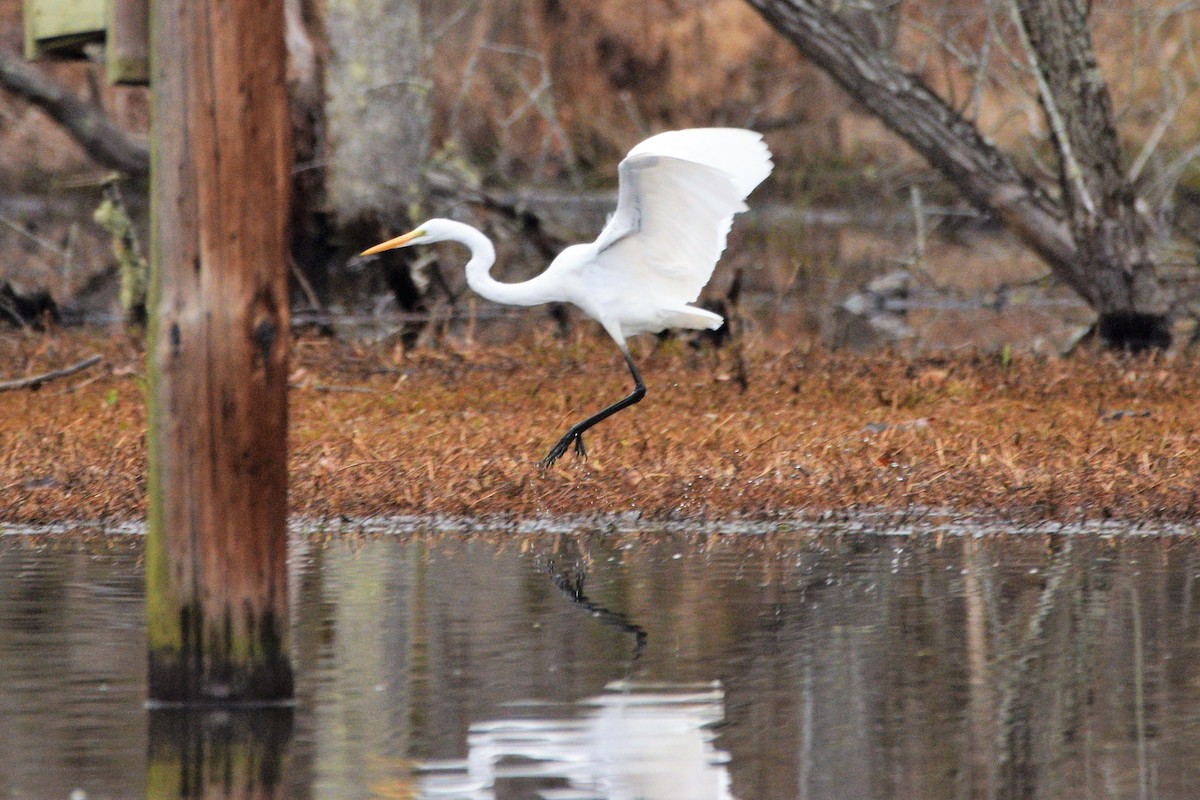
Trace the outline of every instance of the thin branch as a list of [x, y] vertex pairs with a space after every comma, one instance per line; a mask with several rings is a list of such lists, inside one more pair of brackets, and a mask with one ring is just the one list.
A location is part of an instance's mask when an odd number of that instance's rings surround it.
[[0, 382], [0, 392], [26, 388], [35, 389], [40, 388], [43, 383], [72, 375], [90, 367], [101, 361], [101, 356], [97, 354], [70, 366], [60, 369], [20, 379]]
[[582, 188], [582, 178], [578, 170], [578, 163], [568, 137], [557, 120], [553, 99], [553, 82], [544, 53], [526, 48], [485, 42], [480, 48], [503, 54], [530, 59], [536, 63], [540, 71], [540, 78], [536, 86], [530, 86], [518, 70], [514, 70], [514, 77], [527, 96], [506, 119], [498, 121], [501, 131], [502, 143], [507, 139], [510, 127], [528, 112], [529, 108], [535, 109], [558, 144], [563, 155], [566, 167], [576, 189]]
[[999, 36], [991, 6], [987, 4], [985, 8], [987, 23], [987, 31], [981, 44], [980, 50], [976, 55], [976, 68], [972, 77], [972, 87], [962, 111], [965, 117], [969, 119], [977, 119], [979, 115], [988, 74], [988, 67], [991, 62], [991, 56], [992, 44]]
[[915, 227], [915, 257], [918, 268], [924, 270], [925, 266], [926, 244], [926, 237], [925, 214], [920, 187], [915, 183], [910, 186], [910, 197]]
[[1200, 157], [1200, 144], [1191, 147], [1179, 155], [1169, 164], [1161, 170], [1152, 188], [1147, 191], [1147, 195], [1154, 198], [1153, 204], [1157, 206], [1164, 202], [1174, 190], [1183, 173], [1192, 162]]
[[1146, 140], [1141, 150], [1129, 170], [1127, 179], [1131, 184], [1136, 182], [1143, 169], [1159, 145], [1164, 135], [1174, 122], [1176, 115], [1182, 106], [1185, 98], [1184, 91], [1178, 86], [1178, 79], [1175, 84], [1175, 96], [1170, 104], [1161, 116], [1155, 128]]
[[65, 259], [69, 256], [69, 252], [53, 243], [34, 234], [20, 224], [4, 215], [0, 213], [0, 223], [33, 242], [42, 248], [48, 250]]
[[0, 313], [7, 316], [16, 326], [26, 330], [30, 329], [30, 324], [17, 310], [10, 299], [0, 292]]
[[441, 25], [427, 36], [427, 40], [430, 50], [434, 46], [455, 26], [468, 14], [476, 10], [478, 4], [478, 0], [467, 0], [461, 7], [444, 19]]
[[289, 255], [288, 259], [290, 272], [305, 295], [310, 304], [310, 307], [319, 311], [323, 311], [324, 307], [321, 303], [311, 283], [307, 278], [294, 257]]
[[1046, 78], [1041, 68], [1038, 57], [1015, 0], [1008, 5], [1022, 46], [1030, 63], [1047, 118], [1057, 138], [1065, 174], [1072, 183], [1081, 202], [1089, 215], [1095, 215], [1096, 207], [1084, 180], [1083, 171], [1075, 157], [1072, 144], [1065, 123]]

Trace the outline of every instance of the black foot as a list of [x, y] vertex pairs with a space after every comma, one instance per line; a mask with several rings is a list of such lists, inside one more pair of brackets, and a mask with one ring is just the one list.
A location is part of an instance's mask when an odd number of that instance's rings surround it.
[[572, 429], [565, 434], [551, 449], [547, 455], [539, 464], [540, 468], [544, 470], [551, 466], [566, 453], [573, 441], [576, 454], [586, 459], [587, 454], [582, 437], [582, 432], [577, 432]]

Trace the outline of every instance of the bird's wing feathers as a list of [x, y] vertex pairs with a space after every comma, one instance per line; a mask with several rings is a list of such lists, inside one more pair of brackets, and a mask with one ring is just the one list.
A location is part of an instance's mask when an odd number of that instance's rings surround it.
[[724, 248], [734, 214], [746, 210], [744, 199], [772, 170], [769, 152], [757, 133], [733, 129], [699, 129], [664, 133], [640, 143], [621, 163], [617, 209], [594, 244], [597, 267], [629, 273], [664, 303], [688, 303], [694, 301], [711, 276], [714, 267]]
[[737, 189], [726, 175], [709, 167], [668, 157], [638, 156], [622, 164], [622, 195], [630, 195], [627, 202], [620, 203], [616, 214], [597, 242], [598, 262], [606, 269], [636, 272], [646, 291], [653, 292], [665, 302], [687, 303], [693, 301], [707, 282], [723, 250], [734, 214], [747, 209]]
[[654, 155], [672, 157], [708, 166], [726, 173], [738, 188], [744, 200], [770, 173], [773, 167], [769, 151], [760, 134], [750, 130], [725, 128], [700, 128], [664, 132], [651, 137], [636, 145], [627, 156]]

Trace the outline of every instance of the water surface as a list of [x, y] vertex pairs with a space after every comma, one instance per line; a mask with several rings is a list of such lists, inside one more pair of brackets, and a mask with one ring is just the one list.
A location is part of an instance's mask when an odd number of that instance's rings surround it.
[[952, 535], [933, 529], [911, 536], [799, 531], [735, 535], [639, 532], [624, 534], [310, 534], [293, 539], [293, 641], [299, 691], [294, 709], [196, 714], [145, 710], [141, 538], [136, 535], [0, 536], [0, 798], [223, 796], [310, 798], [406, 797], [540, 800], [738, 798], [1194, 798], [1200, 771], [1200, 623], [1196, 609], [1200, 551], [1195, 536], [1023, 534]]

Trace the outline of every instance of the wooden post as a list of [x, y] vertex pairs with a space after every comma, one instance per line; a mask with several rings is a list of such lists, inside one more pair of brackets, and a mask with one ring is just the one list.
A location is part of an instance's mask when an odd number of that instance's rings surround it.
[[109, 0], [105, 55], [107, 79], [112, 84], [146, 84], [149, 77], [149, 0]]
[[153, 0], [151, 81], [153, 125], [149, 387], [149, 497], [146, 565], [150, 700], [189, 703], [261, 702], [290, 698], [294, 688], [288, 649], [286, 546], [286, 396], [288, 329], [285, 226], [290, 166], [290, 129], [286, 102], [283, 0]]

